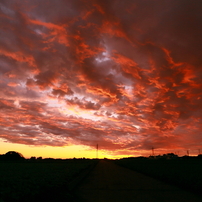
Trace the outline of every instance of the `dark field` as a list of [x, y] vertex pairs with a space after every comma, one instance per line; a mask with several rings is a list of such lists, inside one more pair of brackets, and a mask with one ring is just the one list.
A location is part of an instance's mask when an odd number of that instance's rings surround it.
[[114, 162], [117, 164], [150, 176], [171, 184], [176, 185], [186, 190], [188, 190], [198, 194], [202, 195], [201, 191], [202, 189], [202, 159], [195, 157], [184, 157], [186, 158], [164, 159], [160, 159], [138, 158], [129, 158], [117, 160]]
[[[56, 201], [75, 201], [75, 194], [76, 192], [72, 191], [75, 187], [81, 183], [86, 174], [90, 173], [98, 162], [98, 160], [82, 159], [52, 160], [48, 159], [46, 160], [38, 160], [30, 161], [32, 160], [14, 161], [0, 161], [0, 202], [11, 202]], [[111, 166], [115, 164], [131, 169], [160, 180], [174, 185], [201, 195], [202, 183], [202, 158], [191, 158], [160, 159], [138, 158], [128, 158], [117, 160], [101, 160], [102, 164], [98, 164], [102, 167], [97, 167], [98, 171], [100, 169], [99, 175], [100, 183], [95, 186], [100, 186], [102, 185], [101, 181], [113, 184], [115, 183], [111, 178], [119, 167]], [[119, 184], [119, 177], [125, 173], [120, 173], [118, 179], [114, 178]], [[135, 180], [134, 184], [134, 185], [139, 182]], [[102, 184], [104, 187], [109, 185]], [[106, 180], [106, 176], [108, 176]]]
[[83, 172], [92, 168], [97, 162], [93, 160], [81, 159], [73, 159], [71, 160], [49, 160], [45, 161], [45, 160], [30, 162], [32, 161], [27, 160], [19, 162], [5, 161], [0, 161], [0, 202], [4, 202], [33, 201], [56, 201], [71, 200], [72, 196], [71, 197], [70, 191], [74, 185], [74, 180]]

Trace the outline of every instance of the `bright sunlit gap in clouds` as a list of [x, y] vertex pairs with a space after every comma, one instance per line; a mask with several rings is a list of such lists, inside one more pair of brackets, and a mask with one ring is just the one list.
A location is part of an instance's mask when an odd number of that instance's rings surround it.
[[0, 2], [0, 19], [1, 23], [0, 34], [0, 124], [0, 153], [4, 153], [10, 150], [17, 150], [27, 157], [36, 156], [65, 158], [82, 157], [94, 158], [96, 154], [96, 145], [99, 144], [99, 157], [113, 158], [142, 155], [149, 156], [154, 148], [156, 154], [172, 152], [185, 156], [187, 150], [192, 151], [195, 156], [202, 147], [202, 106], [201, 102], [202, 94], [202, 33], [201, 26], [202, 22], [201, 1], [172, 0], [162, 2], [146, 0], [144, 2], [140, 0], [110, 1], [102, 0], [88, 1], [84, 2], [79, 0], [59, 1], [52, 0], [36, 1], [17, 1], [8, 0]]
[[102, 54], [94, 59], [99, 63], [106, 62], [104, 61], [109, 61], [110, 60], [110, 56], [107, 50], [106, 51], [101, 53]]
[[103, 118], [95, 116], [93, 110], [81, 109], [78, 106], [74, 105], [68, 105], [64, 102], [66, 101], [55, 99], [47, 99], [47, 104], [50, 108], [54, 108], [54, 110], [59, 111], [61, 115], [72, 116], [70, 115], [78, 117], [85, 119], [89, 119], [95, 121], [101, 120]]

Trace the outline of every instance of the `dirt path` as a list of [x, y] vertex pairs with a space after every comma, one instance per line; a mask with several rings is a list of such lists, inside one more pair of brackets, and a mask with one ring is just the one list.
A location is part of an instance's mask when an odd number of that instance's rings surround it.
[[168, 185], [162, 182], [136, 172], [116, 165], [110, 162], [102, 160], [98, 164], [89, 176], [79, 185], [75, 191], [79, 202], [201, 202], [202, 200], [200, 197], [193, 194], [180, 189], [174, 186]]

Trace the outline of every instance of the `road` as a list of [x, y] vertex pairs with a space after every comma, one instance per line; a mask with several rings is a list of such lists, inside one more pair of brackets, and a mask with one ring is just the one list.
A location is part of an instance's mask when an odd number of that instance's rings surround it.
[[79, 202], [201, 202], [202, 198], [179, 188], [174, 186], [172, 186], [160, 181], [131, 170], [116, 165], [109, 161], [101, 160], [97, 165], [93, 171], [82, 181], [75, 191], [75, 194]]

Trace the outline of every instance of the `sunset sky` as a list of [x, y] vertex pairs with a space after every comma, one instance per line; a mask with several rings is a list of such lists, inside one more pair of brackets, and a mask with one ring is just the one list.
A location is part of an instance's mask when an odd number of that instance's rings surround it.
[[150, 155], [153, 147], [156, 154], [175, 152], [184, 156], [187, 150], [197, 155], [202, 147], [202, 5], [202, 1], [179, 0], [44, 0], [0, 0], [0, 155], [12, 150], [20, 152], [26, 157], [37, 156], [59, 158], [85, 157], [96, 158], [96, 145], [99, 145], [99, 157], [116, 158], [125, 156]]

